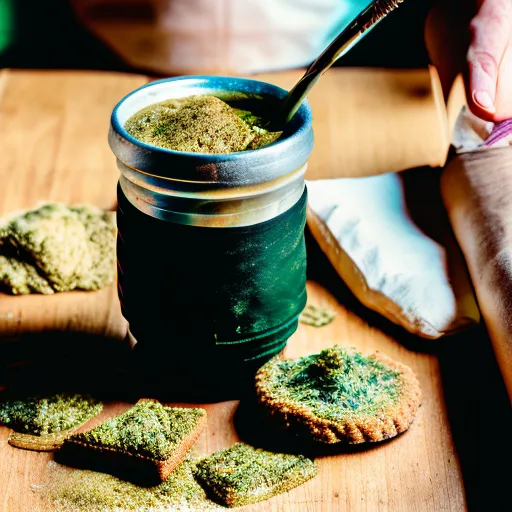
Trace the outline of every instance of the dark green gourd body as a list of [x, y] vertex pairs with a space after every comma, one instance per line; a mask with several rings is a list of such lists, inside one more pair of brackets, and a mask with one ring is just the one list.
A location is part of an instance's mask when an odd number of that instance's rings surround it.
[[117, 246], [119, 295], [123, 313], [141, 350], [149, 349], [156, 357], [169, 357], [169, 370], [176, 371], [176, 366], [194, 357], [193, 367], [208, 366], [198, 373], [203, 374], [214, 367], [230, 368], [229, 373], [251, 371], [281, 351], [289, 337], [297, 330], [298, 317], [306, 303], [306, 259], [304, 235], [307, 191], [291, 209], [268, 221], [245, 227], [211, 228], [178, 224], [151, 217], [132, 206], [118, 186], [118, 239]]

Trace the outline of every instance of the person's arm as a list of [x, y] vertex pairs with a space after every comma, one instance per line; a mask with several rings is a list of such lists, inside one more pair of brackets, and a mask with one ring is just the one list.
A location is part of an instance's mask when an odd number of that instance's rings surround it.
[[457, 73], [462, 72], [465, 76], [467, 91], [467, 102], [471, 111], [482, 119], [495, 122], [512, 118], [512, 0], [442, 0], [432, 10], [426, 23], [426, 43], [432, 62], [438, 69], [445, 86], [445, 95]]

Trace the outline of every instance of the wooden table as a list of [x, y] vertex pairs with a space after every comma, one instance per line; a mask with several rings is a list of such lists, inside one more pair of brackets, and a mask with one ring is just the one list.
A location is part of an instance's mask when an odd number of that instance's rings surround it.
[[[335, 321], [322, 329], [301, 325], [286, 349], [286, 356], [303, 355], [336, 343], [351, 344], [364, 351], [377, 349], [409, 365], [419, 377], [425, 398], [416, 420], [404, 435], [372, 449], [319, 457], [319, 475], [301, 487], [247, 509], [259, 511], [330, 511], [457, 512], [467, 510], [502, 510], [507, 490], [506, 478], [499, 468], [507, 432], [501, 423], [508, 409], [508, 400], [483, 326], [436, 342], [415, 338], [359, 305], [338, 278], [308, 232], [308, 292], [311, 302], [327, 302], [338, 311]], [[40, 200], [87, 201], [104, 208], [114, 208], [118, 172], [106, 138], [111, 108], [122, 96], [148, 80], [144, 76], [93, 72], [2, 71], [0, 75], [0, 156], [0, 214], [32, 206]], [[3, 368], [20, 354], [34, 353], [42, 362], [34, 375], [43, 376], [50, 371], [44, 365], [56, 358], [60, 341], [72, 352], [83, 353], [98, 342], [121, 350], [127, 327], [119, 309], [115, 286], [94, 293], [76, 292], [47, 296], [12, 297], [0, 294], [0, 364]], [[18, 450], [7, 445], [8, 428], [0, 427], [0, 508], [8, 512], [37, 510], [31, 486], [43, 482], [50, 454]], [[203, 404], [208, 413], [208, 431], [200, 448], [206, 454], [230, 445], [239, 438], [232, 422], [238, 401]], [[330, 132], [315, 147], [308, 178], [314, 179], [320, 171], [336, 174], [336, 155], [342, 157], [337, 138]], [[340, 123], [338, 113], [329, 109], [320, 84], [311, 98], [317, 136]], [[349, 70], [332, 70], [330, 81], [343, 87], [355, 79]], [[84, 375], [93, 383], [106, 367], [88, 360]], [[112, 396], [101, 417], [126, 409], [130, 405]], [[288, 87], [300, 74], [292, 72], [273, 76], [274, 82]], [[14, 367], [0, 375], [0, 384], [20, 368]]]

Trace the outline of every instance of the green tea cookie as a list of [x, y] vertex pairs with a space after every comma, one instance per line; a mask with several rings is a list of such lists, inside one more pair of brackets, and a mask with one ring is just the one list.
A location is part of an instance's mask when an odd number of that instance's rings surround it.
[[70, 461], [75, 455], [79, 460], [95, 464], [106, 463], [115, 473], [118, 469], [135, 478], [154, 483], [165, 480], [184, 459], [188, 451], [197, 440], [206, 425], [206, 411], [201, 408], [181, 408], [167, 407], [154, 400], [139, 400], [136, 405], [121, 415], [109, 419], [91, 430], [73, 435], [64, 442], [62, 451]]
[[3, 223], [0, 227], [0, 286], [13, 294], [23, 294], [36, 293], [49, 294], [77, 289], [86, 290], [96, 290], [106, 286], [114, 281], [116, 273], [116, 229], [114, 212], [106, 212], [92, 205], [69, 206], [61, 203], [47, 203], [35, 209], [27, 211]]
[[102, 411], [103, 407], [102, 403], [90, 397], [77, 394], [69, 394], [63, 393], [44, 396], [23, 397], [6, 395], [0, 399], [0, 423], [15, 430], [8, 438], [9, 444], [17, 447], [42, 451], [52, 450], [60, 446], [66, 437]]
[[317, 472], [316, 464], [312, 460], [300, 455], [299, 456], [275, 453], [257, 449], [243, 443], [237, 443], [227, 449], [217, 452], [197, 463], [195, 471], [195, 476], [211, 498], [228, 507], [238, 507], [262, 501], [295, 488], [315, 476]]
[[281, 360], [278, 355], [260, 368], [256, 376], [256, 390], [259, 403], [279, 425], [297, 435], [304, 436], [316, 441], [328, 443], [358, 443], [379, 441], [391, 438], [408, 429], [414, 418], [421, 401], [421, 389], [415, 374], [410, 368], [379, 353], [364, 355], [351, 348], [336, 345], [317, 354], [290, 360]]

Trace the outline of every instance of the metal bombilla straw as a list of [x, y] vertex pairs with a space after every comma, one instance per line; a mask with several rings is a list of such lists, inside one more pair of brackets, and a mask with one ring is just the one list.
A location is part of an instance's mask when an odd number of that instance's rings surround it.
[[322, 74], [326, 71], [342, 56], [346, 53], [358, 42], [362, 39], [364, 35], [388, 14], [401, 4], [404, 0], [375, 0], [366, 9], [359, 13], [352, 23], [345, 28], [323, 52], [310, 66], [302, 77], [287, 94], [278, 116], [278, 122], [283, 126], [290, 121], [311, 89], [319, 79]]

